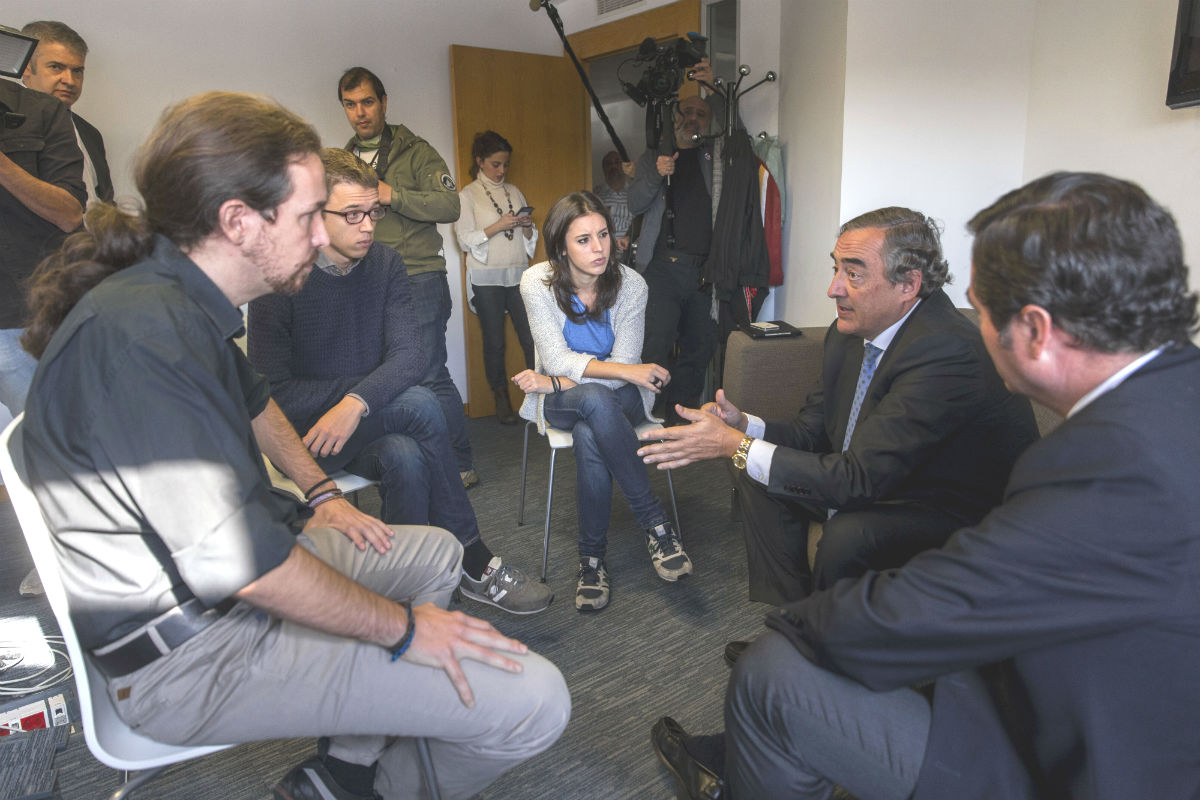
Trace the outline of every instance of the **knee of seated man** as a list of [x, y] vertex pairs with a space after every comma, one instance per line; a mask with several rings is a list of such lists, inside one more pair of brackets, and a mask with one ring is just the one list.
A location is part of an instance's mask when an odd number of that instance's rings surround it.
[[819, 578], [817, 588], [824, 588], [841, 577], [857, 577], [865, 571], [865, 567], [855, 566], [864, 562], [875, 547], [875, 541], [871, 528], [866, 524], [867, 520], [851, 511], [837, 513], [822, 524], [822, 533], [817, 548], [813, 566], [814, 575]]
[[425, 468], [423, 456], [420, 448], [414, 439], [406, 435], [398, 433], [389, 433], [374, 442], [373, 447], [379, 460], [381, 469], [385, 473], [398, 471], [402, 473], [414, 470], [421, 470]]
[[414, 385], [399, 394], [385, 406], [385, 413], [389, 411], [396, 412], [391, 415], [400, 419], [407, 419], [408, 424], [435, 425], [445, 428], [444, 415], [436, 393], [425, 385]]
[[789, 674], [799, 665], [794, 659], [805, 659], [782, 635], [768, 629], [755, 639], [734, 665], [727, 692], [728, 701], [737, 705], [765, 708], [774, 702], [772, 690], [782, 674]]
[[[571, 710], [571, 696], [565, 680], [558, 668], [546, 658], [532, 651], [523, 656], [511, 656], [523, 665], [523, 672], [514, 675], [509, 673], [491, 676], [502, 679], [493, 685], [493, 698], [476, 697], [481, 705], [495, 706], [495, 713], [480, 714], [481, 724], [480, 735], [497, 742], [504, 742], [503, 746], [522, 750], [531, 755], [546, 749], [558, 739], [569, 721]], [[493, 668], [480, 665], [485, 671]]]

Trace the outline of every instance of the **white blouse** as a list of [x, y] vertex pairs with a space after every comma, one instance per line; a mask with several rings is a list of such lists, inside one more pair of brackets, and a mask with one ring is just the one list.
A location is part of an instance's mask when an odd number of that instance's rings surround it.
[[530, 228], [531, 234], [527, 239], [521, 227], [514, 228], [512, 241], [500, 232], [488, 239], [483, 230], [497, 221], [501, 216], [484, 190], [485, 186], [505, 214], [510, 203], [513, 214], [527, 204], [525, 198], [517, 187], [505, 183], [495, 184], [481, 175], [460, 192], [461, 212], [454, 228], [461, 248], [465, 252], [468, 284], [484, 286], [517, 286], [535, 251], [539, 235], [536, 227]]

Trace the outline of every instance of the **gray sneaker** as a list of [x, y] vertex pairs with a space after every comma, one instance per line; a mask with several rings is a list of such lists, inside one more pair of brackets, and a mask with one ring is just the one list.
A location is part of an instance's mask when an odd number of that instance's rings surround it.
[[692, 573], [692, 563], [682, 547], [681, 539], [671, 523], [667, 521], [647, 530], [647, 544], [654, 568], [663, 580], [673, 582]]
[[575, 604], [578, 611], [597, 611], [607, 606], [609, 601], [610, 589], [607, 573], [603, 560], [596, 557], [582, 557], [580, 563]]
[[554, 596], [553, 592], [547, 585], [528, 579], [519, 568], [503, 565], [500, 557], [495, 555], [479, 580], [473, 579], [464, 572], [460, 581], [459, 588], [462, 594], [474, 600], [494, 606], [509, 613], [521, 615], [539, 613], [549, 606]]

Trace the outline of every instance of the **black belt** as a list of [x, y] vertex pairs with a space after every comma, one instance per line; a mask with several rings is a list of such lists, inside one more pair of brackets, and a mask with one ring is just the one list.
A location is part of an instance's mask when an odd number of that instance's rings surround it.
[[702, 266], [706, 260], [708, 256], [695, 255], [676, 250], [660, 248], [654, 252], [653, 257], [656, 260], [665, 261], [674, 264], [679, 264], [696, 267]]
[[194, 597], [162, 614], [124, 637], [91, 651], [92, 660], [107, 677], [116, 678], [132, 673], [174, 650], [219, 620], [237, 603], [232, 596], [210, 608]]

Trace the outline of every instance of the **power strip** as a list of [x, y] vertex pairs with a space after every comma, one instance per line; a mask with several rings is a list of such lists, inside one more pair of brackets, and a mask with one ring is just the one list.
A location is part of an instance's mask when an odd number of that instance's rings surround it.
[[0, 705], [0, 737], [33, 730], [68, 725], [79, 717], [78, 706], [72, 684], [67, 683], [48, 689], [39, 691]]

